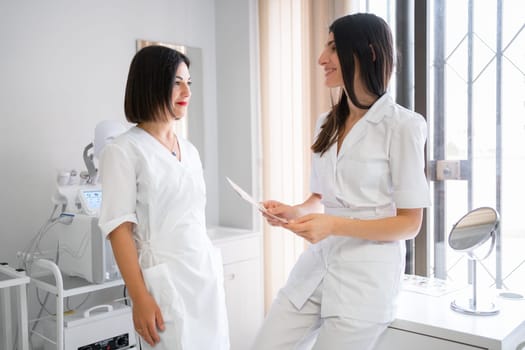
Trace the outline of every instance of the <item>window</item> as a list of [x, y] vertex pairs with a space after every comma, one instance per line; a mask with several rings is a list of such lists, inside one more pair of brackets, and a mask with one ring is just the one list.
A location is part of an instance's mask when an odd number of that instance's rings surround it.
[[[456, 1], [436, 0], [416, 3], [414, 15], [415, 35], [422, 32], [429, 33], [425, 39], [426, 47], [416, 47], [415, 51], [424, 51], [426, 69], [420, 74], [416, 58], [415, 69], [415, 103], [425, 106], [426, 112], [418, 110], [426, 116], [429, 125], [428, 152], [428, 167], [434, 206], [427, 212], [427, 229], [423, 247], [416, 247], [416, 254], [426, 255], [419, 269], [429, 275], [465, 283], [467, 281], [468, 269], [466, 256], [451, 251], [447, 242], [449, 232], [455, 222], [469, 210], [483, 206], [491, 206], [499, 211], [501, 218], [498, 247], [501, 253], [493, 252], [489, 258], [481, 262], [477, 275], [480, 285], [509, 289], [525, 290], [525, 223], [521, 204], [525, 195], [523, 164], [525, 160], [525, 26], [519, 0], [506, 1], [498, 0], [477, 1], [469, 0]], [[388, 21], [395, 33], [395, 24], [412, 16], [396, 12], [395, 0], [369, 0], [359, 2], [358, 10], [373, 12]], [[459, 170], [446, 175], [449, 179], [438, 177], [435, 169], [443, 167]]]
[[431, 217], [432, 224], [433, 248], [432, 271], [438, 277], [454, 280], [464, 280], [468, 268], [465, 256], [453, 253], [446, 243], [448, 232], [456, 220], [469, 210], [482, 206], [490, 206], [498, 210], [501, 216], [499, 248], [502, 254], [494, 253], [486, 261], [482, 261], [477, 277], [481, 285], [510, 289], [525, 289], [525, 270], [523, 255], [525, 244], [525, 223], [522, 219], [520, 205], [525, 194], [524, 187], [521, 182], [525, 157], [525, 74], [525, 37], [523, 16], [519, 14], [521, 6], [518, 1], [454, 1], [438, 0], [430, 3], [428, 20], [429, 36], [429, 85], [428, 96], [430, 103], [428, 119], [430, 127], [429, 149], [433, 165], [442, 160], [450, 161], [452, 167], [457, 166], [460, 171], [456, 179], [442, 181], [433, 176], [434, 213]]

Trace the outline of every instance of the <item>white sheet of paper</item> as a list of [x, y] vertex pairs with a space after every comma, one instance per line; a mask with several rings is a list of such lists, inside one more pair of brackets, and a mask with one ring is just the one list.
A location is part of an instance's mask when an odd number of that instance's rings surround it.
[[239, 196], [248, 202], [253, 205], [259, 210], [269, 216], [279, 221], [285, 223], [289, 223], [286, 219], [276, 216], [268, 212], [268, 211], [262, 204], [258, 202], [250, 195], [246, 192], [240, 187], [231, 180], [230, 178], [226, 177], [227, 180], [230, 185], [236, 192]]

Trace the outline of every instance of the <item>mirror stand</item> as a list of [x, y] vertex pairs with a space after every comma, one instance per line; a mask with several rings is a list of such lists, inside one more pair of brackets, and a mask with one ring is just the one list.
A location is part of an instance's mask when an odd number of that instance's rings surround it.
[[[494, 248], [496, 233], [499, 223], [499, 215], [495, 209], [488, 207], [482, 207], [470, 211], [459, 220], [453, 227], [448, 237], [449, 246], [456, 251], [467, 254], [472, 278], [472, 297], [454, 300], [451, 304], [452, 310], [463, 314], [483, 316], [494, 315], [500, 312], [494, 303], [486, 302], [478, 300], [477, 287], [476, 265], [478, 260], [482, 260], [488, 257]], [[485, 255], [481, 258], [475, 255], [474, 251], [490, 239], [490, 245]]]
[[471, 267], [472, 271], [472, 297], [468, 299], [468, 297], [457, 299], [451, 302], [451, 307], [454, 311], [470, 315], [486, 316], [495, 315], [499, 313], [499, 308], [497, 308], [495, 304], [491, 302], [482, 301], [478, 300], [477, 294], [476, 267], [477, 263], [475, 258], [469, 254], [469, 263]]

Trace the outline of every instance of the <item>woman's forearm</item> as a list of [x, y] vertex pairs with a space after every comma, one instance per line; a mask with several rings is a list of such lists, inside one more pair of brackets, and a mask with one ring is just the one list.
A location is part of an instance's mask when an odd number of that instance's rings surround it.
[[138, 260], [138, 255], [132, 232], [133, 224], [127, 221], [119, 226], [108, 235], [111, 242], [113, 253], [123, 279], [126, 285], [127, 290], [132, 300], [139, 298], [146, 293], [148, 293], [142, 274]]
[[396, 216], [387, 218], [368, 220], [359, 220], [340, 217], [333, 217], [332, 224], [332, 234], [342, 236], [349, 236], [371, 240], [384, 241], [405, 240], [414, 238], [419, 231], [422, 219], [423, 209], [399, 209]]

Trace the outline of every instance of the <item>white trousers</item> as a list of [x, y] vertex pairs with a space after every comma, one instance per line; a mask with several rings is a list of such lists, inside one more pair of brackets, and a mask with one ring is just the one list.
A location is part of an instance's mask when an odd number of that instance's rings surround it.
[[387, 327], [389, 323], [377, 323], [349, 318], [339, 317], [329, 317], [321, 318], [321, 289], [319, 286], [302, 308], [298, 310], [281, 291], [277, 296], [273, 303], [264, 323], [257, 336], [251, 350], [372, 350], [379, 337]]

